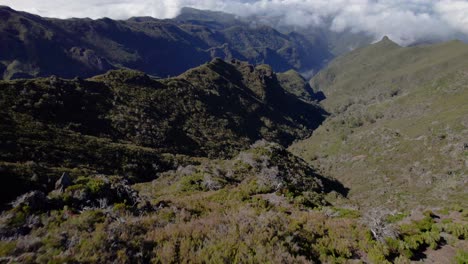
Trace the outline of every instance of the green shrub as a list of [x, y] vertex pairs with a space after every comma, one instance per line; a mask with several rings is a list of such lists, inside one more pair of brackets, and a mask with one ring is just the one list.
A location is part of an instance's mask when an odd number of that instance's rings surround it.
[[334, 208], [335, 211], [338, 212], [340, 217], [345, 218], [357, 219], [357, 218], [361, 217], [361, 213], [357, 210], [342, 208]]
[[204, 191], [205, 189], [202, 183], [203, 183], [203, 175], [202, 175], [198, 173], [189, 176], [185, 176], [180, 180], [179, 185], [179, 189], [184, 192], [195, 191]]
[[389, 251], [387, 247], [383, 245], [379, 244], [375, 244], [367, 253], [368, 254], [368, 258], [371, 262], [372, 263], [385, 264], [389, 263], [388, 264], [392, 263], [387, 260], [387, 256], [389, 255]]
[[468, 237], [468, 225], [463, 223], [449, 223], [443, 225], [443, 230], [448, 233], [454, 236], [459, 239], [467, 239]]
[[459, 264], [468, 264], [468, 251], [462, 250], [458, 250], [454, 258], [454, 263]]
[[396, 223], [402, 220], [409, 215], [406, 213], [398, 213], [396, 214], [391, 214], [387, 216], [386, 221], [386, 222], [391, 223]]
[[16, 248], [16, 242], [14, 241], [0, 241], [0, 257], [6, 257], [13, 254]]

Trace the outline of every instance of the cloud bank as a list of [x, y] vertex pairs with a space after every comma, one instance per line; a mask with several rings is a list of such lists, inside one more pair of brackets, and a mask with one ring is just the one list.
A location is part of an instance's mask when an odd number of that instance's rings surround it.
[[0, 4], [8, 5], [15, 9], [22, 10], [43, 16], [64, 18], [75, 17], [89, 17], [93, 18], [108, 17], [119, 19], [123, 19], [135, 16], [151, 16], [159, 18], [171, 18], [177, 16], [183, 6], [228, 12], [243, 16], [258, 16], [279, 21], [286, 25], [306, 27], [312, 27], [325, 26], [334, 31], [350, 30], [354, 32], [365, 32], [379, 38], [385, 35], [403, 45], [433, 39], [446, 39], [459, 35], [468, 36], [468, 0], [82, 0], [78, 1], [60, 0], [39, 1], [35, 0], [0, 0]]

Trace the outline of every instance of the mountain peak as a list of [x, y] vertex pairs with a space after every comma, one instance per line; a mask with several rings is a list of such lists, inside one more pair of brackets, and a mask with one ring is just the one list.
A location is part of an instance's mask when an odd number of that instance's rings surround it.
[[1, 15], [0, 13], [0, 18], [4, 19], [8, 17], [3, 17], [6, 15], [2, 15], [2, 14], [6, 14], [13, 13], [16, 11], [11, 8], [7, 6], [1, 5], [0, 6], [0, 12], [2, 12], [2, 13]]
[[392, 40], [386, 35], [381, 39], [381, 40], [375, 43], [376, 44], [380, 46], [387, 46], [396, 47], [400, 47], [397, 43]]
[[397, 43], [392, 40], [386, 35], [381, 39], [381, 41], [379, 42], [384, 43], [392, 44], [396, 44], [398, 45]]
[[0, 10], [14, 10], [8, 6], [2, 5], [0, 5]]
[[132, 17], [127, 20], [127, 21], [134, 22], [152, 22], [157, 21], [159, 20], [155, 18], [150, 16], [138, 16], [136, 17]]

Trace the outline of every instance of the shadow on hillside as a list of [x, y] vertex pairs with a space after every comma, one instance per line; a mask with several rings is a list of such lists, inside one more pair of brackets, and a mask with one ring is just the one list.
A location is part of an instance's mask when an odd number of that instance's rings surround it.
[[[329, 114], [317, 104], [303, 101], [298, 97], [286, 91], [281, 85], [273, 72], [263, 73], [252, 65], [245, 65], [233, 60], [234, 65], [217, 58], [207, 65], [210, 69], [225, 78], [213, 80], [219, 94], [207, 96], [204, 99], [211, 114], [222, 119], [226, 119], [226, 113], [234, 113], [243, 118], [229, 124], [231, 129], [246, 135], [251, 139], [258, 140], [264, 138], [269, 141], [277, 142], [286, 147], [295, 140], [308, 137], [312, 131], [321, 125]], [[271, 122], [272, 126], [265, 131], [265, 118]], [[241, 71], [249, 69], [248, 74]], [[232, 84], [238, 87], [233, 88]]]
[[309, 83], [306, 84], [305, 89], [307, 92], [311, 97], [311, 98], [317, 102], [320, 102], [326, 99], [326, 98], [325, 94], [321, 91], [319, 91], [315, 92], [313, 88], [311, 87]]
[[333, 191], [338, 193], [345, 197], [347, 197], [350, 189], [344, 186], [342, 183], [335, 179], [331, 179], [320, 175], [318, 175], [318, 177], [322, 182], [324, 186], [324, 189], [325, 193], [329, 193], [333, 192]]
[[314, 168], [308, 163], [300, 157], [296, 156], [297, 159], [299, 159], [298, 163], [306, 164], [307, 167], [306, 174], [310, 175], [316, 178], [321, 181], [323, 187], [323, 191], [327, 194], [334, 192], [338, 193], [344, 197], [348, 197], [348, 196], [350, 189], [344, 186], [341, 182], [336, 179], [328, 177], [322, 175]]
[[312, 94], [312, 98], [318, 102], [320, 102], [326, 99], [326, 98], [325, 94], [321, 91], [316, 92], [312, 91], [311, 96]]

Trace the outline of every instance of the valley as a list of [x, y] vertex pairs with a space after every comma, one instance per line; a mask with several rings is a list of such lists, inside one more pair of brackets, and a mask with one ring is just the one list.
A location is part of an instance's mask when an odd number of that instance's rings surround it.
[[[0, 15], [0, 164], [0, 263], [468, 263], [468, 44], [457, 40], [402, 47], [387, 36], [375, 42], [362, 32], [333, 32], [329, 29], [309, 28], [294, 29], [272, 22], [252, 25], [259, 17], [241, 17], [221, 12], [184, 8], [176, 18], [133, 17], [125, 20], [76, 18], [64, 19], [46, 18], [0, 6]], [[310, 80], [304, 75], [314, 73]]]
[[320, 167], [323, 172], [352, 186], [350, 195], [361, 202], [364, 207], [382, 206], [402, 210], [407, 210], [421, 206], [444, 206], [449, 201], [466, 207], [467, 187], [467, 150], [463, 147], [468, 137], [468, 110], [467, 71], [468, 45], [458, 41], [426, 46], [403, 48], [387, 38], [366, 48], [356, 50], [336, 60], [311, 80], [311, 86], [324, 92], [327, 98], [321, 103], [332, 116], [308, 139], [294, 144], [291, 148], [293, 152]]

